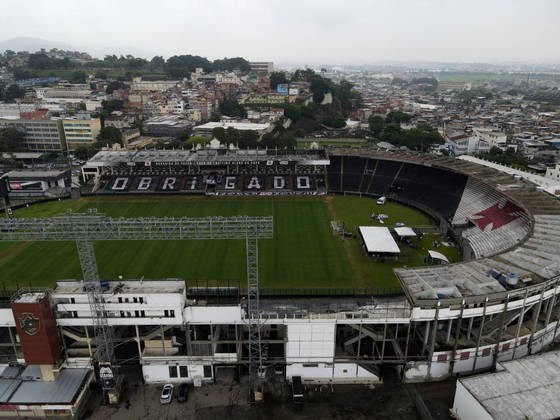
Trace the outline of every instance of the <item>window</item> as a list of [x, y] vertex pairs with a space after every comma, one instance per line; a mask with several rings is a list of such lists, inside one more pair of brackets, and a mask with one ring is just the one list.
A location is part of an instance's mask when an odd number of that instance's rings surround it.
[[74, 304], [75, 302], [75, 298], [73, 297], [71, 298], [70, 299], [70, 303]]
[[139, 303], [143, 304], [144, 302], [144, 298], [142, 297], [139, 298]]
[[141, 317], [145, 317], [146, 315], [145, 314], [145, 310], [141, 310], [140, 313], [141, 311]]
[[125, 317], [125, 315], [124, 311], [120, 311], [120, 315], [122, 317], [120, 318]]
[[188, 367], [186, 366], [179, 366], [179, 376], [183, 378], [184, 378], [188, 377]]
[[164, 310], [164, 317], [169, 317], [169, 311], [168, 310]]
[[140, 311], [136, 310], [135, 311], [135, 317], [139, 317], [140, 315]]
[[170, 317], [175, 317], [175, 312], [174, 310], [170, 310], [169, 313], [170, 313]]
[[133, 303], [137, 303], [138, 301], [136, 297], [133, 298]]
[[122, 303], [123, 302], [122, 297], [118, 297], [118, 303]]
[[172, 378], [176, 378], [178, 377], [177, 366], [169, 366], [169, 377]]
[[318, 364], [316, 363], [303, 363], [303, 365], [301, 366], [306, 367], [318, 367]]
[[125, 298], [125, 303], [129, 303], [129, 298]]
[[204, 365], [203, 368], [204, 377], [207, 378], [211, 378], [212, 376], [212, 366], [210, 365]]

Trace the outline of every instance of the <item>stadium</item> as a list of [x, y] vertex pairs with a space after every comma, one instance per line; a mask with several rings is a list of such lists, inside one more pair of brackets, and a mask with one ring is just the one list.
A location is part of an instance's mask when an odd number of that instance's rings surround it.
[[[560, 206], [555, 198], [527, 181], [469, 161], [428, 154], [360, 149], [335, 148], [326, 150], [230, 150], [98, 152], [82, 169], [84, 179], [89, 181], [80, 198], [37, 204], [14, 211], [16, 218], [2, 222], [0, 279], [5, 289], [47, 286], [59, 335], [57, 363], [89, 367], [101, 342], [97, 336], [99, 310], [110, 330], [116, 365], [131, 364], [140, 367], [145, 383], [207, 382], [233, 371], [237, 379], [243, 378], [258, 354], [259, 378], [271, 381], [279, 371], [283, 380], [299, 377], [304, 384], [380, 383], [387, 371], [407, 382], [443, 379], [450, 376], [494, 369], [496, 363], [540, 352], [556, 337], [560, 318], [558, 239], [560, 232]], [[101, 278], [103, 307], [95, 309], [80, 277], [85, 265], [73, 242], [14, 242], [18, 229], [29, 231], [35, 217], [71, 216], [96, 208], [99, 222], [88, 228]], [[226, 220], [238, 216], [273, 221], [254, 249], [238, 231], [221, 237], [212, 223], [229, 233]], [[7, 345], [0, 349], [3, 364], [23, 360], [25, 342], [13, 338], [19, 331], [10, 308], [5, 310], [0, 334]], [[188, 231], [198, 241], [183, 241], [189, 237], [151, 225], [155, 217], [173, 224], [179, 217], [211, 217], [210, 224]], [[143, 225], [139, 241], [116, 225], [130, 217]], [[258, 295], [252, 295], [251, 273], [258, 272]], [[248, 259], [258, 250], [258, 265], [251, 266]], [[33, 233], [49, 231], [48, 224]], [[74, 224], [66, 222], [65, 229], [72, 231]], [[257, 296], [258, 308], [250, 306]]]

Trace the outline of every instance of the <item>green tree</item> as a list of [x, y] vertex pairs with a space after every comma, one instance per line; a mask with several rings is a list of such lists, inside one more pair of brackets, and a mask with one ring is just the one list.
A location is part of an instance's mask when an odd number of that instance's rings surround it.
[[125, 84], [119, 81], [111, 81], [107, 86], [106, 88], [106, 92], [107, 94], [111, 94], [116, 90], [117, 90], [121, 89], [125, 87]]
[[122, 134], [120, 130], [115, 127], [109, 126], [107, 127], [103, 127], [97, 137], [97, 141], [100, 146], [104, 146], [107, 144], [111, 145], [115, 143], [122, 144]]
[[247, 113], [245, 109], [236, 99], [230, 98], [225, 98], [220, 104], [219, 109], [220, 113], [227, 116], [232, 117], [236, 117], [245, 118], [247, 117]]
[[85, 84], [86, 82], [86, 73], [82, 71], [77, 71], [73, 72], [70, 78], [70, 82], [72, 83], [79, 84]]
[[79, 159], [79, 160], [86, 161], [92, 157], [97, 153], [97, 148], [89, 146], [78, 146], [73, 152], [75, 157]]
[[227, 138], [226, 131], [223, 127], [217, 127], [212, 130], [212, 136], [218, 140], [222, 143], [225, 143]]
[[269, 77], [270, 79], [270, 85], [271, 89], [276, 90], [278, 84], [283, 84], [288, 83], [288, 81], [284, 72], [272, 72]]
[[25, 95], [25, 90], [19, 86], [15, 84], [12, 84], [5, 89], [4, 95], [4, 99], [9, 102], [11, 102], [15, 100], [16, 99], [23, 98]]
[[387, 123], [395, 123], [399, 124], [403, 122], [407, 122], [411, 120], [412, 119], [412, 115], [399, 111], [392, 111], [390, 112], [389, 112], [385, 119], [386, 124]]
[[214, 60], [212, 64], [213, 71], [229, 71], [238, 70], [245, 73], [249, 72], [250, 68], [249, 62], [245, 59], [241, 57], [236, 57], [232, 58], [227, 58]]
[[187, 144], [194, 145], [205, 145], [209, 143], [210, 139], [202, 136], [192, 136], [187, 140]]
[[256, 131], [250, 130], [242, 130], [239, 134], [239, 138], [238, 147], [244, 149], [252, 148], [256, 148], [258, 143], [259, 135]]
[[370, 115], [368, 119], [369, 128], [372, 133], [374, 137], [379, 138], [381, 135], [385, 126], [385, 121], [383, 117], [376, 115]]

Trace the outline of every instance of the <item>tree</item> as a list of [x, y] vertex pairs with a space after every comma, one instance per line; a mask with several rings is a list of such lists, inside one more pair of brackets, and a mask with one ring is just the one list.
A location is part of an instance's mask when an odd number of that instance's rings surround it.
[[77, 110], [80, 111], [86, 111], [87, 109], [86, 104], [84, 102], [80, 102], [77, 106]]
[[94, 147], [89, 146], [78, 146], [74, 151], [74, 153], [75, 157], [79, 159], [79, 160], [86, 161], [92, 157], [94, 156], [97, 151], [98, 150]]
[[212, 130], [212, 136], [218, 140], [222, 143], [225, 143], [227, 138], [226, 131], [223, 127], [217, 127]]
[[239, 138], [238, 147], [247, 149], [256, 147], [258, 143], [259, 135], [256, 131], [252, 130], [242, 130], [239, 134]]
[[235, 99], [225, 98], [220, 104], [219, 109], [220, 113], [227, 116], [234, 117], [247, 118], [247, 113], [244, 107]]
[[150, 63], [151, 67], [155, 69], [163, 69], [165, 65], [165, 61], [163, 57], [161, 56], [155, 56], [151, 59]]
[[106, 93], [108, 94], [112, 94], [115, 90], [118, 90], [124, 88], [125, 84], [119, 81], [112, 81], [107, 85], [106, 89]]
[[205, 145], [209, 143], [210, 139], [202, 136], [192, 136], [187, 140], [187, 144], [194, 145]]
[[232, 58], [227, 58], [214, 60], [212, 64], [213, 71], [229, 71], [238, 70], [245, 73], [249, 72], [250, 68], [249, 62], [245, 59], [241, 57], [236, 57]]
[[389, 112], [385, 119], [386, 124], [387, 123], [395, 123], [399, 124], [402, 122], [407, 122], [411, 120], [412, 119], [412, 115], [399, 111], [392, 111], [390, 112]]
[[8, 86], [4, 93], [4, 99], [9, 102], [11, 102], [15, 99], [23, 98], [25, 95], [25, 90], [19, 86], [15, 84], [11, 84], [13, 85]]
[[86, 73], [82, 71], [75, 71], [77, 72], [73, 72], [70, 78], [70, 82], [72, 83], [79, 84], [85, 84], [86, 82]]
[[115, 127], [109, 126], [107, 127], [103, 127], [97, 137], [97, 141], [99, 145], [103, 146], [107, 144], [111, 145], [115, 143], [122, 144], [122, 134], [120, 130]]
[[370, 115], [368, 119], [369, 128], [372, 133], [374, 137], [379, 138], [381, 135], [385, 126], [385, 121], [382, 116], [374, 115]]
[[284, 72], [272, 72], [269, 77], [270, 79], [270, 83], [271, 89], [276, 90], [278, 84], [283, 84], [288, 83], [288, 81]]
[[114, 111], [123, 109], [124, 104], [122, 100], [114, 99], [113, 100], [109, 100], [107, 101], [103, 100], [102, 103], [102, 107], [104, 111], [108, 114], [112, 113]]
[[24, 135], [23, 133], [13, 128], [5, 128], [0, 130], [0, 152], [11, 152], [24, 150], [24, 147], [22, 146]]

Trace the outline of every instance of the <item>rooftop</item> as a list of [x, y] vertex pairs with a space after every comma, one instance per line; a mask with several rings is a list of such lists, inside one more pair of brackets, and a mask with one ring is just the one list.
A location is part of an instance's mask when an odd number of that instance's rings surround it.
[[560, 414], [560, 400], [558, 396], [560, 392], [560, 350], [498, 364], [498, 372], [458, 379], [460, 383], [468, 390], [493, 418], [497, 419], [558, 418]]
[[[106, 283], [107, 287], [103, 292], [109, 294], [120, 294], [143, 293], [147, 294], [158, 293], [183, 293], [186, 287], [184, 279], [166, 279], [164, 280], [133, 280], [111, 281]], [[70, 280], [62, 280], [57, 282], [56, 288], [53, 292], [54, 295], [67, 294], [75, 294], [84, 293], [84, 284], [82, 281]]]
[[23, 372], [19, 367], [7, 367], [0, 374], [0, 403], [9, 404], [33, 404], [37, 405], [46, 404], [72, 404], [84, 385], [87, 379], [91, 374], [91, 369], [63, 368], [57, 377], [54, 381], [47, 381], [41, 380], [36, 378], [37, 369], [28, 369], [32, 366], [28, 366]]

